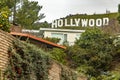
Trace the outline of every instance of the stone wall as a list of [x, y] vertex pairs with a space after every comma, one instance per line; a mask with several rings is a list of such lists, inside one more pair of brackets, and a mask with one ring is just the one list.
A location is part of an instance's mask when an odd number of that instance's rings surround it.
[[1, 30], [0, 31], [0, 80], [3, 80], [3, 76], [2, 72], [6, 69], [8, 61], [8, 55], [9, 57], [8, 52], [9, 46], [13, 45], [12, 44], [13, 39], [16, 39], [14, 37], [7, 33]]
[[[70, 71], [75, 72], [77, 76], [77, 80], [86, 80], [88, 79], [84, 76], [82, 76], [75, 71], [69, 68], [58, 63], [53, 61], [51, 67], [49, 71], [49, 80], [61, 80], [61, 71], [63, 67], [66, 71]], [[71, 78], [70, 80], [72, 80]], [[68, 75], [69, 75], [69, 74], [68, 73]]]
[[60, 65], [56, 64], [58, 63], [53, 62], [51, 66], [51, 69], [49, 71], [49, 79], [52, 80], [60, 80], [61, 69]]
[[14, 37], [5, 32], [1, 30], [0, 31], [0, 70], [4, 70], [7, 64], [8, 60], [8, 52], [9, 46], [13, 45], [12, 44], [12, 40], [13, 42]]

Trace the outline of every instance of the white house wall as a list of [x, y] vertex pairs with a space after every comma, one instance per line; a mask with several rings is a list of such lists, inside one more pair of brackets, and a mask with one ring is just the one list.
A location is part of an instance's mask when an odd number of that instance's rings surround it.
[[44, 31], [44, 37], [46, 38], [47, 37], [51, 37], [51, 32], [47, 31]]
[[67, 34], [67, 40], [69, 44], [70, 45], [74, 45], [74, 42], [77, 40], [75, 39], [79, 37], [76, 36], [81, 34], [82, 33], [77, 33], [65, 32], [57, 32], [53, 31], [55, 32], [48, 31], [44, 31], [44, 37], [52, 37], [52, 35], [50, 34], [54, 33], [63, 34]]

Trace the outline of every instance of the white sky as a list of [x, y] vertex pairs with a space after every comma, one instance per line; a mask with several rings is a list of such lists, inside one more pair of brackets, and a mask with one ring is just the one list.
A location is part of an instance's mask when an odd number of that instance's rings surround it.
[[40, 12], [40, 13], [44, 13], [46, 17], [41, 21], [45, 21], [45, 20], [49, 22], [52, 22], [53, 20], [61, 18], [66, 16], [70, 14], [77, 14], [77, 13], [81, 14], [88, 13], [86, 14], [100, 13], [104, 13], [107, 11], [105, 10], [110, 10], [110, 12], [117, 12], [118, 10], [118, 4], [120, 4], [120, 0], [31, 0], [34, 1], [38, 1], [40, 6], [41, 4], [43, 7], [41, 11]]

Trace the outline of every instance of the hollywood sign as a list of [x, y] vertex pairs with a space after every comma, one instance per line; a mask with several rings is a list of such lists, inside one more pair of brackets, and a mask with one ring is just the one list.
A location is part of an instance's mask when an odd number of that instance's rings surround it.
[[73, 26], [86, 27], [94, 27], [94, 26], [98, 27], [106, 25], [110, 24], [109, 23], [109, 18], [106, 17], [106, 18], [90, 19], [82, 19], [78, 18], [76, 19], [77, 18], [73, 19], [61, 19], [53, 21], [51, 25], [53, 29], [54, 28], [60, 27], [67, 26], [65, 27], [69, 26]]

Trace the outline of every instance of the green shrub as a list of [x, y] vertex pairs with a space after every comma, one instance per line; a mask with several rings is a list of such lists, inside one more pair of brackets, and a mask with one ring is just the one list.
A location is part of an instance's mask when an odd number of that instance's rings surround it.
[[108, 72], [105, 74], [103, 74], [99, 76], [96, 78], [94, 79], [99, 80], [120, 80], [120, 73], [116, 71], [112, 72]]
[[114, 39], [115, 38], [111, 38], [111, 36], [102, 32], [100, 29], [96, 28], [92, 29], [88, 29], [81, 35], [80, 39], [77, 40], [75, 45], [70, 47], [71, 48], [68, 48], [66, 52], [67, 52], [67, 56], [71, 59], [68, 60], [71, 60], [71, 64], [73, 68], [77, 68], [79, 71], [84, 73], [90, 76], [98, 76], [102, 73], [101, 72], [109, 70], [111, 68], [111, 64], [114, 56], [113, 56], [115, 51], [115, 47], [113, 43]]
[[7, 7], [3, 7], [5, 8], [0, 9], [0, 29], [7, 32], [10, 32], [10, 26], [9, 19], [9, 15], [10, 13], [8, 8]]
[[65, 59], [66, 57], [66, 53], [65, 55], [64, 50], [57, 48], [53, 48], [53, 49], [50, 53], [53, 59], [56, 60], [61, 63], [64, 64], [66, 63]]
[[50, 66], [50, 58], [45, 54], [47, 53], [43, 52], [40, 48], [39, 50], [36, 46], [23, 42], [16, 41], [13, 43], [13, 47], [11, 47], [8, 54], [9, 54], [9, 64], [5, 72], [5, 74], [9, 80], [27, 80], [25, 79], [30, 80], [48, 80], [48, 70]]
[[76, 73], [69, 69], [63, 68], [61, 70], [61, 75], [60, 80], [77, 80], [77, 73]]
[[76, 45], [68, 47], [65, 51], [67, 56], [67, 60], [68, 62], [70, 67], [73, 68], [77, 68], [78, 67], [85, 62], [84, 59], [87, 58], [87, 54], [83, 49], [82, 50], [79, 46]]
[[48, 37], [44, 38], [44, 39], [54, 43], [60, 43], [58, 42], [62, 39], [57, 38], [53, 38]]

